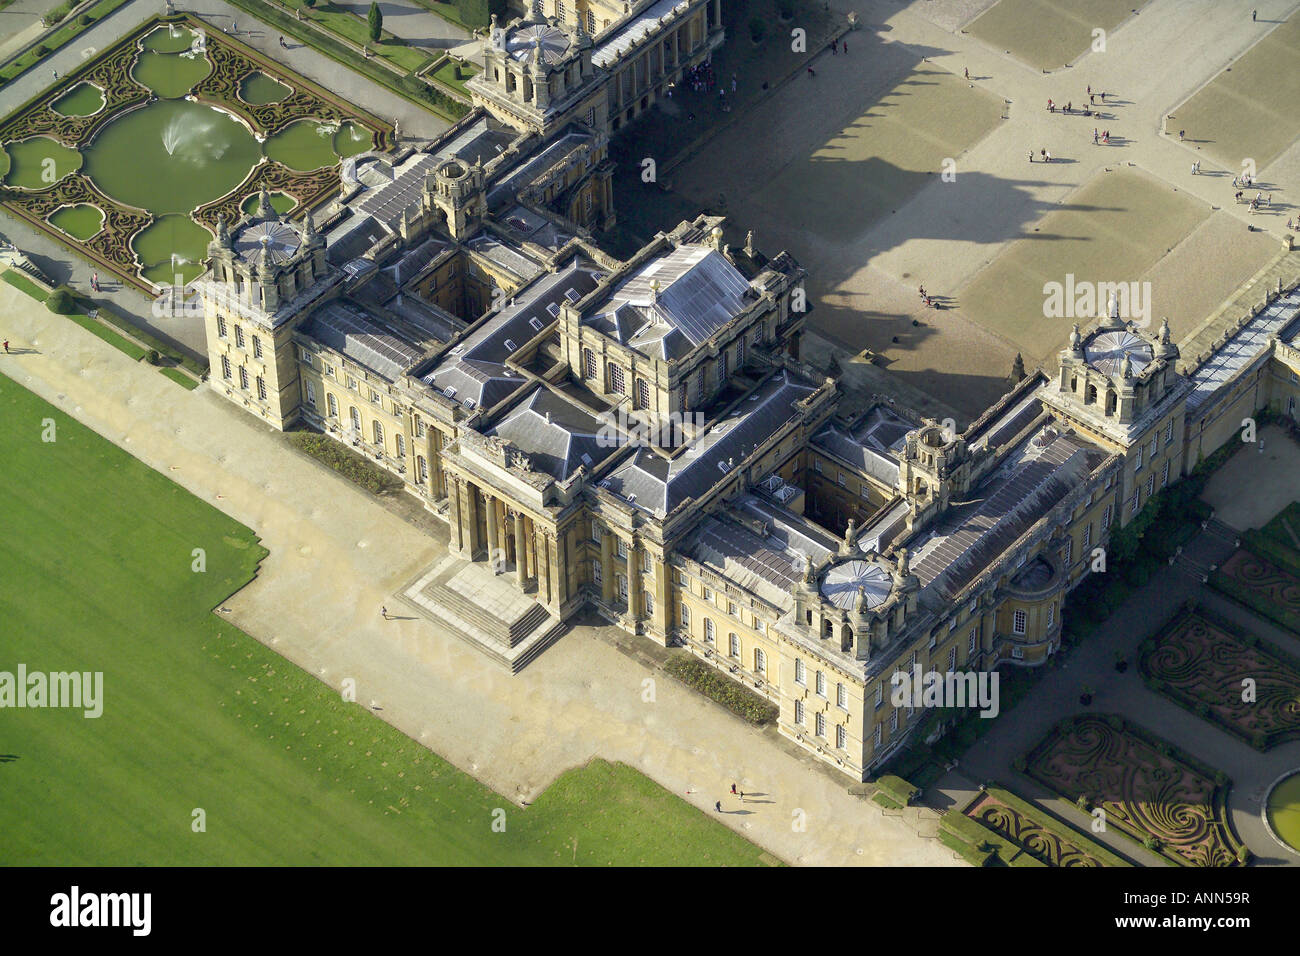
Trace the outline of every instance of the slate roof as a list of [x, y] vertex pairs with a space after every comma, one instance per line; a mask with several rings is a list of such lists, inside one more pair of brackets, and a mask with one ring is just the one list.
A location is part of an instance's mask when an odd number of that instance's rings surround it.
[[658, 0], [617, 29], [592, 50], [592, 62], [596, 67], [605, 68], [615, 65], [632, 46], [634, 42], [644, 39], [657, 29], [661, 19], [676, 8], [680, 7], [684, 10], [688, 5], [684, 0]]
[[[678, 358], [715, 335], [747, 307], [746, 293], [751, 289], [745, 277], [719, 252], [704, 245], [682, 245], [640, 267], [618, 285], [609, 298], [584, 320], [592, 327], [641, 352], [661, 358]], [[657, 294], [651, 287], [657, 282]]]
[[1300, 290], [1295, 290], [1286, 296], [1276, 300], [1249, 321], [1188, 378], [1192, 387], [1186, 403], [1189, 414], [1196, 414], [1219, 389], [1229, 382], [1241, 370], [1252, 363], [1269, 345], [1269, 341], [1274, 335], [1286, 341], [1300, 330]]
[[762, 536], [733, 522], [706, 517], [682, 548], [684, 554], [779, 608], [787, 609], [794, 603], [790, 593], [792, 584], [802, 576], [796, 564], [798, 553], [783, 548], [777, 539]]
[[538, 387], [486, 434], [507, 439], [527, 455], [535, 469], [561, 481], [570, 477], [579, 467], [586, 466], [589, 471], [619, 448], [602, 429], [604, 424], [589, 412], [549, 389]]
[[596, 264], [578, 256], [568, 267], [554, 274], [546, 274], [517, 294], [512, 304], [485, 317], [430, 370], [421, 375], [421, 381], [447, 394], [468, 407], [492, 407], [523, 384], [523, 377], [505, 368], [505, 362], [514, 351], [556, 320], [548, 310], [566, 299], [575, 300], [595, 288]]
[[883, 405], [876, 405], [870, 409], [849, 428], [832, 423], [813, 438], [812, 444], [827, 453], [847, 462], [875, 478], [891, 486], [897, 483], [899, 468], [897, 452], [904, 444], [906, 433], [918, 426]]
[[391, 381], [398, 379], [404, 371], [419, 359], [421, 352], [417, 345], [388, 327], [382, 325], [359, 309], [345, 302], [334, 300], [316, 309], [300, 330], [305, 335], [342, 354]]
[[983, 479], [968, 503], [950, 509], [933, 529], [912, 545], [913, 559], [910, 566], [928, 593], [948, 601], [1007, 550], [1022, 535], [1106, 459], [1107, 453], [1073, 435], [1061, 434], [1048, 425], [1015, 449], [999, 468]]
[[727, 479], [729, 472], [760, 444], [797, 416], [795, 403], [813, 393], [818, 386], [801, 378], [786, 368], [775, 372], [723, 418], [711, 426], [671, 458], [649, 448], [642, 448], [602, 482], [602, 486], [662, 519], [685, 501], [703, 496], [718, 483]]

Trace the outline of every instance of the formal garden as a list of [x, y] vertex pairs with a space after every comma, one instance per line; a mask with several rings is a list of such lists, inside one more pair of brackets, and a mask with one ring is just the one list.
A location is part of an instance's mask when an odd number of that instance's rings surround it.
[[1273, 622], [1296, 633], [1300, 633], [1300, 503], [1293, 503], [1259, 530], [1247, 530], [1242, 537], [1242, 547], [1228, 559], [1210, 577], [1210, 583], [1214, 588]]
[[1015, 768], [1088, 813], [1101, 809], [1108, 829], [1124, 834], [1179, 866], [1230, 866], [1248, 863], [1251, 855], [1233, 830], [1226, 805], [1231, 782], [1226, 775], [1203, 764], [1165, 740], [1116, 715], [1091, 715], [1063, 718], [1033, 751], [1015, 761]]
[[1004, 788], [993, 786], [982, 789], [961, 812], [947, 815], [944, 819], [945, 842], [971, 861], [983, 866], [1010, 865], [1034, 865], [1023, 861], [1027, 858], [1045, 866], [1058, 867], [1123, 867], [1132, 865], [1044, 811], [1026, 802]]
[[[1149, 688], [1263, 752], [1285, 741], [1300, 738], [1300, 660], [1251, 633], [1240, 633], [1240, 629], [1202, 608], [1187, 608], [1141, 646], [1138, 665]], [[1245, 693], [1245, 681], [1252, 681], [1253, 694]]]
[[230, 222], [240, 218], [247, 200], [265, 188], [277, 197], [276, 208], [281, 214], [310, 207], [338, 188], [341, 160], [388, 144], [392, 126], [364, 112], [191, 16], [155, 17], [0, 121], [0, 200], [7, 209], [146, 293], [177, 280], [188, 282], [198, 274], [219, 216]]

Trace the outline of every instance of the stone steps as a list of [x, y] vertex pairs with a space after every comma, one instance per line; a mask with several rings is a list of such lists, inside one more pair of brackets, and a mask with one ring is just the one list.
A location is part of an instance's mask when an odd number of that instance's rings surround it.
[[507, 647], [514, 647], [541, 624], [548, 616], [546, 609], [536, 602], [525, 614], [513, 622], [508, 624], [483, 609], [454, 590], [440, 583], [433, 583], [430, 588], [432, 597], [450, 611]]

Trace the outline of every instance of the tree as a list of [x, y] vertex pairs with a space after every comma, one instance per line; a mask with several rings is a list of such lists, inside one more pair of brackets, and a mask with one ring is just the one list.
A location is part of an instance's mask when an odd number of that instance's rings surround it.
[[369, 9], [367, 16], [369, 31], [369, 37], [372, 42], [378, 42], [382, 34], [382, 13], [377, 3], [372, 2]]
[[47, 309], [57, 314], [71, 314], [75, 307], [75, 300], [71, 291], [63, 286], [59, 286], [49, 295], [46, 301]]

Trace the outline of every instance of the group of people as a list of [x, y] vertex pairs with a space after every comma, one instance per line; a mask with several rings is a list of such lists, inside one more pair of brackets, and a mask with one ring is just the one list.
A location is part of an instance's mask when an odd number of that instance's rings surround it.
[[[1043, 162], [1052, 162], [1051, 152], [1042, 147], [1039, 152]], [[1029, 161], [1034, 163], [1034, 153], [1032, 149], [1029, 152]]]
[[[1271, 192], [1266, 198], [1261, 192], [1257, 192], [1256, 196], [1248, 201], [1251, 213], [1262, 207], [1271, 206]], [[1243, 201], [1244, 191], [1238, 190], [1234, 195], [1235, 201], [1239, 203]]]
[[1109, 144], [1109, 130], [1101, 131], [1094, 127], [1093, 139], [1094, 145], [1099, 144]]
[[935, 301], [926, 291], [922, 284], [918, 289], [919, 295], [926, 307], [931, 308], [935, 308]]

